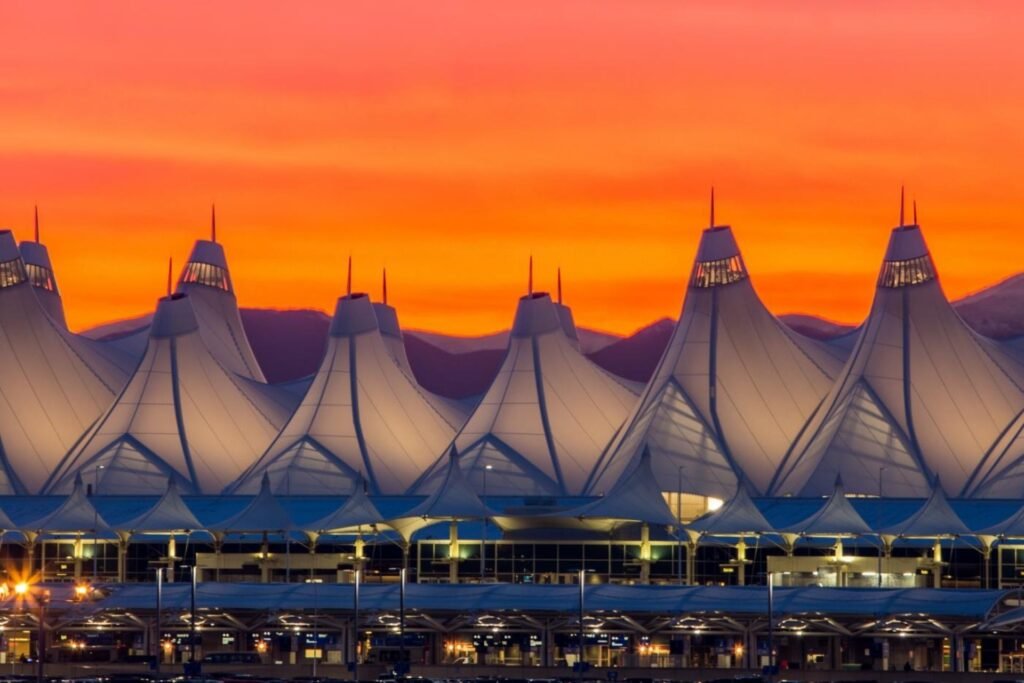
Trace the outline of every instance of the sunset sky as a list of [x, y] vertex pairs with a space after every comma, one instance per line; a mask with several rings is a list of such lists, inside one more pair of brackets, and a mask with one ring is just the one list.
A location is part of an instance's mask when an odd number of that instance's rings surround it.
[[755, 285], [773, 312], [810, 312], [853, 323], [866, 313], [888, 231], [897, 221], [900, 183], [919, 203], [921, 222], [949, 295], [957, 298], [1024, 269], [1024, 44], [1020, 4], [908, 2], [790, 3], [655, 0], [355, 2], [6, 2], [0, 5], [0, 224], [29, 239], [33, 204], [37, 203], [73, 329], [149, 311], [163, 290], [167, 256], [181, 264], [195, 238], [206, 235], [213, 200], [241, 306], [330, 309], [343, 288], [345, 258], [353, 255], [355, 288], [379, 295], [380, 268], [388, 267], [390, 295], [406, 327], [473, 335], [505, 328], [526, 285], [526, 259], [535, 256], [537, 289], [554, 288], [556, 266], [563, 267], [566, 298], [581, 325], [625, 334], [661, 316], [677, 316], [699, 232], [707, 223], [708, 186], [716, 186], [719, 219], [734, 226]]

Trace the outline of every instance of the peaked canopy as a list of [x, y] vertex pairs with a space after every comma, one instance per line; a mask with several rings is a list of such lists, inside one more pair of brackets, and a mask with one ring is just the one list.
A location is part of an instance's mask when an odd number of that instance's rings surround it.
[[100, 515], [86, 494], [85, 489], [81, 476], [76, 476], [71, 493], [55, 511], [41, 518], [30, 523], [21, 525], [21, 531], [37, 533], [93, 533], [107, 531], [111, 528]]
[[730, 227], [716, 225], [703, 232], [679, 322], [650, 382], [625, 424], [605, 451], [586, 488], [591, 494], [609, 490], [636, 459], [649, 448], [655, 477], [660, 481], [675, 481], [681, 466], [694, 494], [727, 498], [742, 477], [758, 494], [766, 491], [786, 450], [827, 393], [841, 364], [817, 342], [799, 336], [771, 314], [761, 302], [753, 288]]
[[707, 535], [735, 536], [753, 535], [774, 532], [773, 528], [754, 503], [749, 494], [745, 485], [741, 482], [737, 487], [735, 493], [722, 507], [699, 518], [687, 525], [691, 530], [701, 532]]
[[297, 494], [350, 494], [364, 475], [372, 493], [402, 494], [442, 451], [454, 435], [454, 427], [448, 423], [410, 377], [399, 369], [381, 336], [373, 306], [366, 294], [351, 294], [338, 300], [324, 359], [298, 408], [262, 455], [229, 490], [238, 493], [252, 492], [266, 474], [275, 492]]
[[121, 368], [89, 342], [70, 333], [44, 311], [28, 277], [26, 268], [10, 231], [0, 231], [0, 399], [0, 494], [37, 493], [48, 474], [56, 468], [61, 458], [109, 405], [127, 377]]
[[908, 518], [879, 531], [880, 535], [910, 538], [938, 538], [971, 534], [970, 530], [951, 507], [940, 482], [936, 479], [933, 484], [931, 493], [922, 506]]
[[[894, 228], [879, 278], [874, 302], [850, 358], [830, 394], [789, 451], [770, 491], [775, 494], [825, 495], [838, 474], [853, 493], [877, 494], [883, 468], [885, 495], [923, 498], [930, 493], [930, 480], [938, 474], [950, 493], [978, 489], [1005, 465], [993, 451], [1005, 428], [1024, 408], [1021, 369], [992, 344], [973, 333], [950, 306], [941, 289], [934, 266], [918, 225]], [[989, 468], [975, 476], [976, 469]]]
[[264, 476], [258, 493], [246, 507], [236, 514], [226, 519], [208, 526], [208, 530], [219, 532], [283, 533], [292, 529], [294, 525], [289, 514], [281, 505], [271, 491], [269, 479]]
[[174, 478], [168, 478], [166, 490], [159, 500], [148, 510], [137, 517], [118, 525], [119, 529], [125, 530], [133, 533], [186, 533], [203, 528], [201, 524], [183, 500], [179, 492], [177, 483]]
[[99, 469], [101, 490], [135, 494], [163, 493], [168, 476], [188, 493], [218, 493], [261, 454], [287, 416], [284, 408], [261, 392], [261, 387], [229, 371], [209, 352], [200, 333], [189, 295], [177, 294], [159, 300], [151, 328], [148, 349], [131, 379], [111, 407], [66, 456], [46, 486], [47, 492], [67, 491], [77, 473]]
[[[534, 293], [520, 299], [504, 362], [488, 390], [453, 442], [475, 491], [482, 491], [485, 469], [490, 465], [494, 471], [487, 479], [487, 492], [494, 495], [551, 495], [580, 493], [603, 448], [615, 433], [635, 401], [635, 396], [614, 378], [580, 354], [565, 335], [557, 312], [548, 294]], [[448, 459], [443, 455], [413, 489], [417, 494], [435, 491], [445, 475]]]
[[629, 520], [651, 524], [668, 526], [677, 525], [679, 521], [670, 509], [661, 492], [661, 487], [655, 478], [651, 465], [650, 451], [645, 450], [641, 457], [607, 495], [564, 514], [586, 519], [600, 519]]
[[837, 478], [833, 492], [820, 509], [807, 518], [780, 531], [802, 534], [808, 536], [823, 536], [828, 537], [855, 536], [872, 533], [871, 527], [854, 508], [847, 498], [844, 489], [841, 478]]
[[201, 335], [213, 355], [230, 371], [264, 383], [265, 378], [252, 350], [243, 327], [223, 246], [215, 241], [197, 240], [179, 277], [176, 292], [190, 295]]
[[441, 486], [423, 501], [400, 517], [389, 522], [404, 538], [409, 539], [415, 531], [438, 521], [451, 521], [488, 519], [494, 517], [497, 513], [486, 505], [475, 492], [464, 474], [459, 455], [453, 446], [446, 456], [446, 465], [445, 475]]
[[62, 328], [67, 328], [63, 304], [52, 264], [49, 255], [47, 247], [38, 241], [38, 231], [35, 241], [22, 241], [19, 245], [19, 250], [25, 265], [28, 278], [44, 311]]
[[993, 536], [1001, 538], [1024, 538], [1024, 504], [1015, 513], [1006, 519], [996, 524], [976, 532], [976, 536]]
[[373, 526], [383, 521], [383, 516], [367, 495], [365, 487], [361, 485], [357, 485], [354, 491], [339, 508], [325, 516], [307, 525], [308, 528], [319, 533], [332, 533], [336, 534], [356, 531], [363, 527]]

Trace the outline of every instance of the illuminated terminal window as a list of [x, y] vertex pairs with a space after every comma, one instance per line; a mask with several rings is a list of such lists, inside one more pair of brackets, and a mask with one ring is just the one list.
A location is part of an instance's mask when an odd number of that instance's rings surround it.
[[723, 500], [717, 498], [688, 493], [665, 491], [661, 494], [674, 515], [683, 523], [688, 523], [705, 514], [717, 510], [724, 504]]
[[48, 268], [34, 264], [26, 263], [25, 267], [28, 279], [34, 287], [47, 291], [57, 293], [57, 288], [55, 278], [53, 272]]
[[936, 273], [930, 256], [926, 255], [910, 259], [884, 262], [879, 279], [878, 285], [887, 288], [897, 288], [924, 283], [935, 279]]
[[17, 258], [0, 263], [0, 288], [9, 287], [25, 282], [27, 278], [24, 264], [21, 258]]
[[229, 275], [227, 270], [215, 265], [198, 262], [188, 262], [181, 278], [181, 284], [197, 284], [215, 288], [230, 292], [232, 289]]
[[726, 259], [697, 262], [694, 268], [691, 284], [695, 287], [704, 288], [709, 288], [733, 283], [746, 278], [747, 274], [742, 258], [738, 254]]

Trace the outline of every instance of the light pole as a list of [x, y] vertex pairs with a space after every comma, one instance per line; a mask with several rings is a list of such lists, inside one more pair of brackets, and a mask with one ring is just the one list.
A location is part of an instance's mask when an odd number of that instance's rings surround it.
[[[487, 549], [486, 542], [488, 527], [488, 517], [485, 510], [483, 518], [483, 529], [481, 539], [480, 581], [484, 583], [486, 572], [486, 551]], [[484, 467], [482, 473], [483, 481], [482, 500], [486, 509], [487, 489], [487, 473], [494, 468], [489, 464]], [[496, 564], [496, 575], [497, 573], [497, 562]]]
[[409, 667], [406, 658], [405, 627], [406, 620], [405, 616], [406, 578], [406, 574], [407, 570], [404, 566], [400, 571], [400, 597], [399, 632], [400, 639], [399, 662], [398, 671], [399, 675], [405, 675], [409, 673]]
[[774, 672], [775, 659], [774, 642], [774, 585], [773, 574], [769, 572], [768, 577], [768, 642], [769, 656], [768, 683], [772, 683]]
[[162, 602], [163, 580], [164, 569], [161, 567], [156, 568], [156, 622], [155, 626], [156, 630], [155, 641], [155, 671], [159, 674], [163, 655], [162, 648]]
[[[877, 587], [882, 588], [882, 556], [884, 551], [885, 541], [881, 536], [879, 537], [880, 543], [877, 561]], [[879, 506], [881, 504], [883, 493], [883, 475], [887, 468], [883, 466], [879, 468], [878, 491]]]
[[678, 468], [678, 478], [676, 514], [677, 518], [678, 570], [678, 582], [681, 586], [684, 582], [683, 547], [682, 508], [683, 471], [685, 466], [681, 465]]
[[37, 591], [33, 591], [31, 585], [26, 582], [20, 582], [15, 585], [14, 589], [16, 596], [23, 600], [31, 596], [33, 592], [36, 592], [38, 625], [37, 632], [37, 646], [36, 679], [38, 683], [44, 683], [45, 679], [46, 640], [45, 629], [46, 608], [50, 598], [50, 593], [49, 589], [42, 588]]
[[360, 635], [360, 590], [361, 568], [355, 569], [354, 598], [354, 607], [353, 630], [355, 638], [354, 648], [353, 671], [353, 681], [359, 682], [359, 674], [360, 646], [361, 642]]
[[585, 582], [587, 570], [581, 566], [578, 577], [579, 583], [579, 653], [577, 665], [577, 681], [581, 683], [583, 678], [585, 665], [585, 629], [584, 625], [585, 611]]
[[98, 485], [100, 470], [104, 469], [105, 465], [97, 465], [94, 469], [93, 496], [92, 504], [94, 509], [94, 532], [93, 555], [93, 583], [97, 583], [98, 571], [98, 550], [99, 540], [98, 517], [98, 511], [97, 507], [99, 490]]
[[191, 568], [190, 612], [190, 627], [189, 631], [190, 635], [189, 641], [190, 655], [190, 676], [196, 675], [195, 669], [196, 659], [196, 611], [197, 568], [194, 563]]
[[318, 592], [317, 581], [313, 580], [313, 607], [312, 627], [314, 642], [313, 653], [314, 653], [312, 665], [312, 676], [315, 681], [317, 678], [317, 667], [320, 654], [319, 644], [318, 623]]

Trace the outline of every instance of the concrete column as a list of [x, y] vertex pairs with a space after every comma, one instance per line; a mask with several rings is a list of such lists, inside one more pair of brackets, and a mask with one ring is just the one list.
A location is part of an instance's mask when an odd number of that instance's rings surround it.
[[648, 584], [650, 581], [651, 548], [649, 534], [649, 525], [645, 522], [641, 527], [640, 552], [641, 571], [640, 580], [640, 584]]
[[271, 576], [271, 568], [269, 560], [269, 545], [268, 534], [264, 532], [262, 539], [260, 554], [261, 554], [260, 564], [261, 576], [261, 583], [269, 583]]
[[456, 584], [459, 582], [459, 545], [458, 528], [457, 521], [450, 521], [449, 534], [449, 583]]
[[745, 540], [741, 535], [737, 543], [737, 584], [741, 586], [745, 584], [746, 547]]
[[83, 540], [81, 536], [76, 536], [73, 546], [74, 570], [74, 577], [76, 581], [81, 579], [82, 575], [82, 568], [84, 548]]
[[117, 575], [119, 583], [126, 583], [126, 558], [129, 542], [127, 535], [120, 535], [118, 539], [117, 556]]
[[933, 558], [935, 566], [933, 572], [933, 588], [941, 588], [942, 580], [942, 555], [941, 542], [936, 538], [933, 548]]
[[175, 579], [176, 540], [174, 535], [170, 535], [168, 539], [167, 556], [167, 565], [168, 569], [167, 576], [167, 580], [169, 583], [173, 583]]
[[696, 579], [696, 563], [697, 541], [691, 541], [686, 544], [686, 574], [685, 579], [687, 585], [695, 585]]

